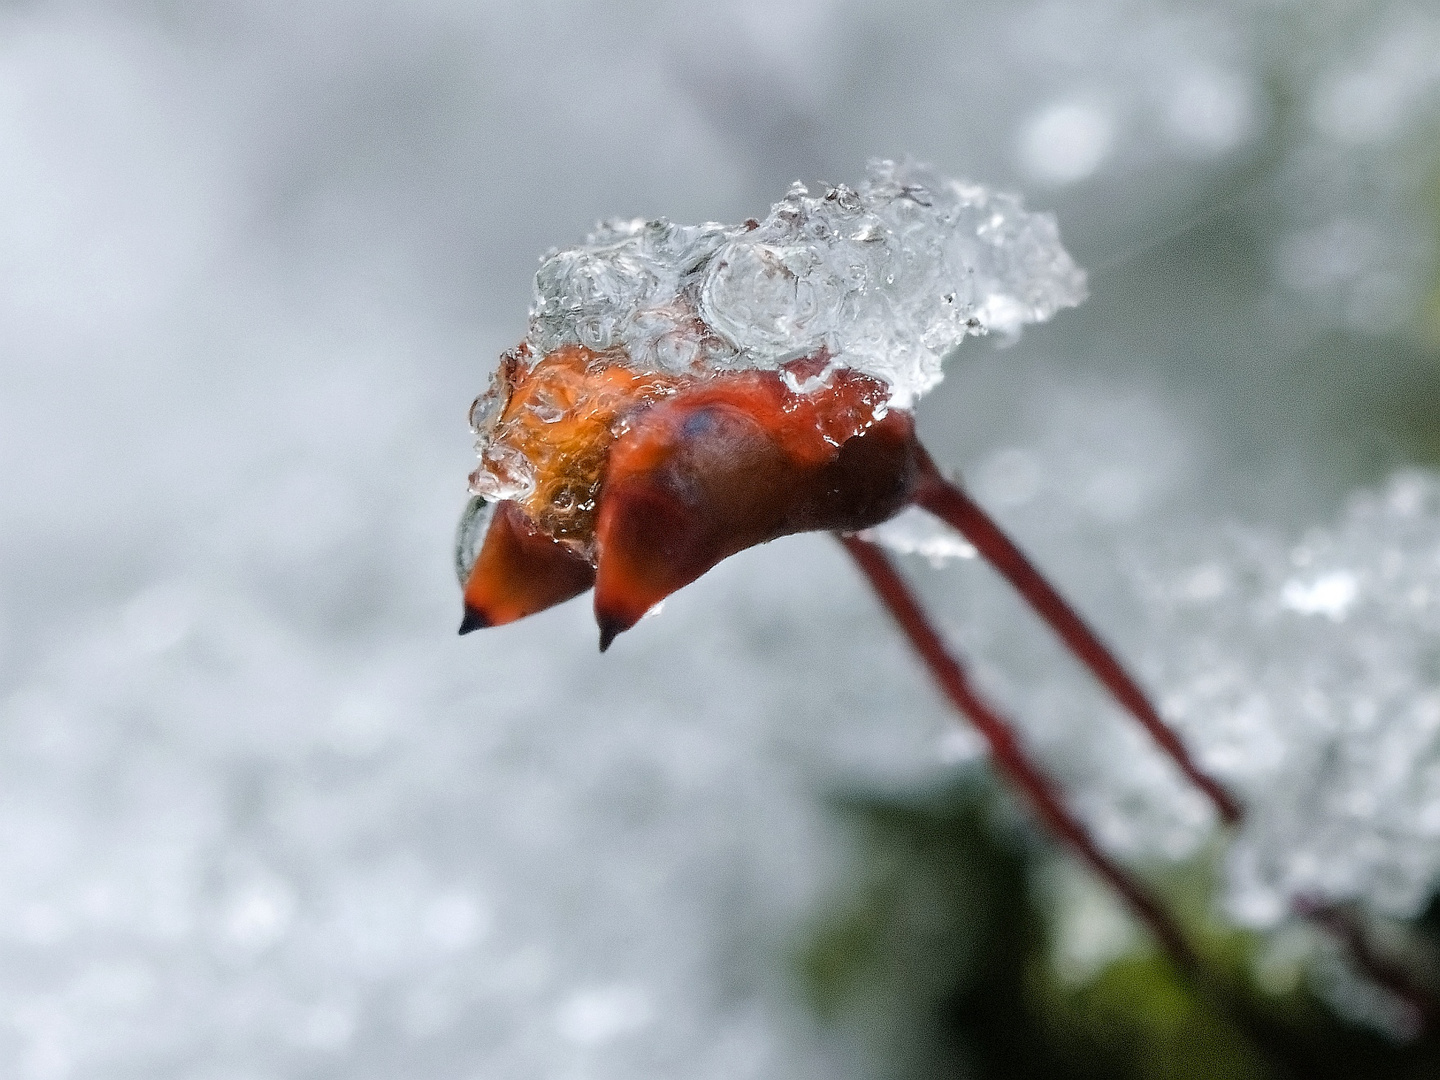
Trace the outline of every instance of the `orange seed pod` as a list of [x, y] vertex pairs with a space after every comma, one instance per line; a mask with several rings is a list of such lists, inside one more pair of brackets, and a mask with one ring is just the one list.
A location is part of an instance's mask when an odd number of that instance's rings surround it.
[[465, 631], [520, 619], [596, 586], [595, 609], [603, 649], [656, 603], [739, 550], [792, 533], [824, 529], [851, 531], [874, 525], [898, 512], [915, 494], [919, 454], [909, 413], [887, 410], [888, 387], [876, 380], [811, 357], [775, 370], [723, 372], [687, 378], [636, 373], [614, 357], [568, 346], [531, 365], [523, 352], [510, 353], [487, 402], [485, 454], [517, 487], [514, 497], [500, 502], [465, 582]]

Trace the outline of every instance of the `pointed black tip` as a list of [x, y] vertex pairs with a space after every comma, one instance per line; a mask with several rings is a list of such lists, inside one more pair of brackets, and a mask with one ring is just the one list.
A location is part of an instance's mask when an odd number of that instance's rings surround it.
[[600, 617], [597, 620], [600, 632], [599, 647], [601, 653], [606, 652], [620, 632], [628, 628], [619, 619]]
[[476, 630], [491, 626], [489, 619], [479, 610], [466, 604], [464, 611], [464, 615], [458, 631], [461, 636]]

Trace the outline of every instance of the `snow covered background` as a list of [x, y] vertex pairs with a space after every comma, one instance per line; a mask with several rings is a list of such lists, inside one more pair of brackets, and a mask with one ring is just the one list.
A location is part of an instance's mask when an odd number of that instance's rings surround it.
[[[1232, 913], [1273, 924], [1291, 895], [1359, 896], [1380, 911], [1413, 911], [1440, 871], [1439, 701], [1440, 512], [1432, 473], [1390, 474], [1408, 452], [1386, 429], [1356, 436], [1357, 412], [1421, 410], [1433, 385], [1434, 133], [1440, 120], [1440, 23], [1424, 5], [843, 2], [725, 4], [11, 0], [0, 15], [0, 1073], [28, 1078], [832, 1077], [853, 1067], [798, 1006], [785, 957], [815, 899], [844, 873], [845, 847], [822, 802], [836, 786], [910, 784], [972, 753], [831, 541], [805, 536], [740, 556], [686, 590], [601, 659], [585, 602], [462, 640], [449, 544], [473, 460], [465, 413], [499, 353], [522, 337], [536, 257], [613, 214], [729, 221], [763, 213], [794, 179], [857, 181], [867, 156], [911, 154], [1056, 210], [1067, 246], [1091, 272], [1091, 301], [1007, 349], [971, 341], [919, 412], [922, 431], [1136, 665], [1208, 761], [1260, 807], [1232, 862]], [[1211, 818], [976, 562], [931, 571], [911, 567], [992, 690], [1013, 706], [1107, 843], [1129, 855], [1178, 858], [1205, 841]]]

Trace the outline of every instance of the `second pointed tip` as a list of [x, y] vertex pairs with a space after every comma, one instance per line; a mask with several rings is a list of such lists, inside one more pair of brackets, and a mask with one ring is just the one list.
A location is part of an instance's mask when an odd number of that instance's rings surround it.
[[606, 652], [616, 638], [627, 626], [617, 619], [601, 618], [598, 620], [599, 630], [599, 649], [601, 653]]
[[464, 609], [464, 613], [458, 633], [464, 635], [476, 630], [489, 627], [492, 623], [480, 610], [467, 604]]

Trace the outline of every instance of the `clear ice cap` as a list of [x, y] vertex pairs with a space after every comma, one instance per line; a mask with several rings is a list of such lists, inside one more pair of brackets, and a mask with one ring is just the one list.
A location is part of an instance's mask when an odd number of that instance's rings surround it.
[[730, 227], [713, 222], [689, 227], [662, 220], [613, 220], [600, 224], [583, 245], [549, 252], [536, 275], [527, 344], [539, 356], [573, 343], [598, 351], [621, 349], [636, 369], [678, 373], [740, 369], [773, 369], [799, 357], [825, 352], [834, 363], [888, 382], [892, 407], [905, 408], [942, 380], [941, 360], [968, 335], [995, 332], [1013, 336], [1027, 323], [1041, 322], [1086, 297], [1085, 275], [1063, 248], [1053, 214], [1027, 212], [1018, 196], [943, 177], [924, 164], [875, 159], [859, 187], [836, 186], [815, 197], [798, 181], [764, 219]]

